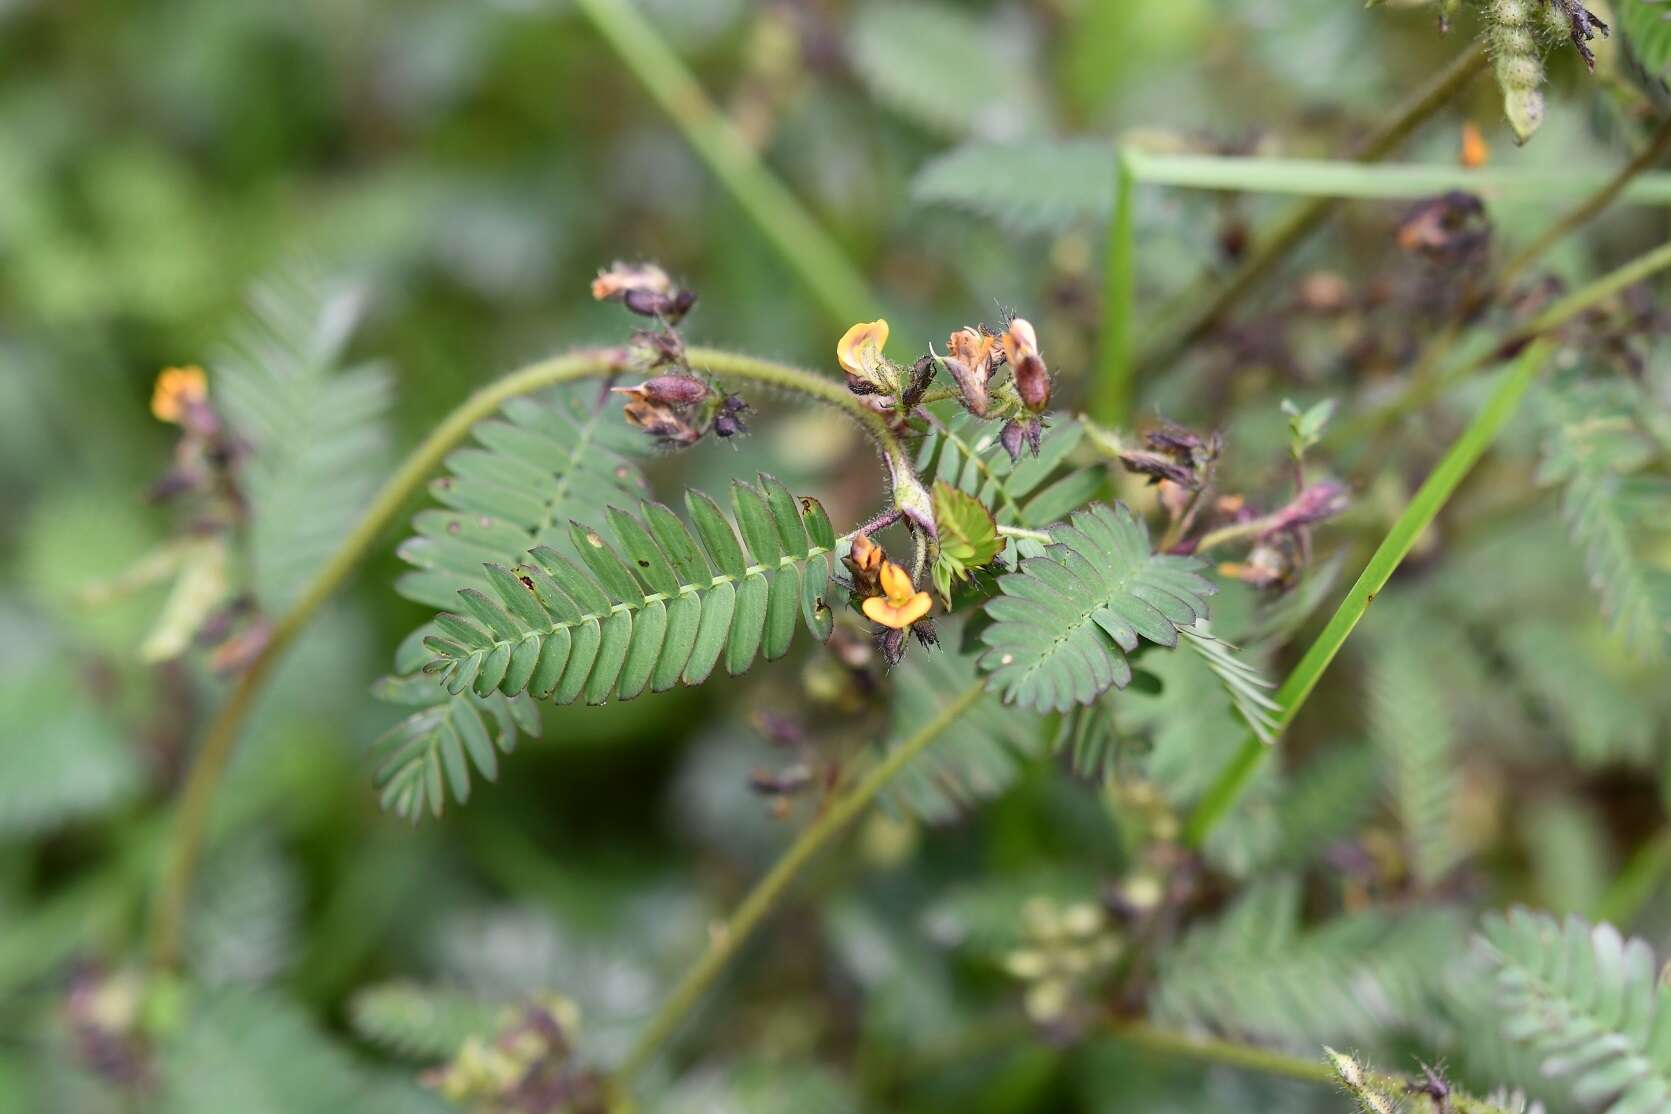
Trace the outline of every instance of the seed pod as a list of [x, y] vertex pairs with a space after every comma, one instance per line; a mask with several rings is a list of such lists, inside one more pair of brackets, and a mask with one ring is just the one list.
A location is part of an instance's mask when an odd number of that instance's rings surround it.
[[1547, 0], [1491, 0], [1481, 11], [1486, 24], [1486, 37], [1497, 79], [1503, 92], [1505, 113], [1518, 142], [1524, 144], [1543, 122], [1544, 101], [1541, 89], [1545, 74], [1533, 28], [1533, 20]]

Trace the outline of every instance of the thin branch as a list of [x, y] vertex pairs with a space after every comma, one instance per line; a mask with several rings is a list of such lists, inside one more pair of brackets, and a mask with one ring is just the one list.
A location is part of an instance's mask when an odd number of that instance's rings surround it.
[[[1285, 728], [1299, 711], [1346, 640], [1417, 539], [1437, 515], [1516, 409], [1549, 355], [1548, 342], [1534, 342], [1504, 375], [1488, 400], [1456, 440], [1397, 519], [1326, 626], [1275, 694], [1277, 729]], [[1199, 802], [1185, 827], [1184, 838], [1189, 845], [1199, 847], [1235, 804], [1271, 748], [1251, 733]]]
[[688, 142], [835, 322], [843, 325], [878, 317], [877, 303], [866, 282], [832, 237], [820, 226], [784, 184], [768, 170], [728, 118], [711, 101], [693, 75], [652, 24], [626, 0], [577, 0], [578, 7], [674, 123]]
[[[458, 407], [416, 447], [378, 493], [354, 527], [273, 630], [272, 637], [239, 678], [209, 726], [188, 772], [166, 856], [162, 882], [152, 911], [151, 954], [156, 965], [173, 968], [179, 964], [185, 912], [213, 801], [248, 715], [278, 662], [319, 609], [343, 584], [381, 534], [450, 451], [467, 437], [476, 423], [497, 411], [507, 400], [564, 382], [615, 375], [628, 359], [624, 348], [578, 350], [525, 367], [479, 390]], [[909, 455], [883, 418], [857, 401], [842, 385], [816, 373], [770, 361], [712, 349], [692, 348], [687, 354], [692, 364], [728, 377], [791, 391], [841, 409], [864, 428], [890, 466], [909, 466]]]
[[[1182, 312], [1169, 315], [1143, 343], [1135, 362], [1140, 370], [1168, 360], [1224, 316], [1229, 309], [1342, 205], [1340, 199], [1321, 197], [1298, 203], [1258, 239], [1252, 253], [1227, 279], [1205, 281]], [[1384, 159], [1486, 68], [1488, 60], [1482, 47], [1475, 46], [1462, 53], [1394, 113], [1389, 120], [1364, 140], [1351, 157], [1357, 162], [1372, 163]]]
[[632, 1077], [643, 1068], [701, 998], [803, 868], [836, 835], [861, 814], [890, 781], [943, 734], [985, 694], [984, 682], [978, 681], [949, 701], [934, 718], [897, 746], [851, 790], [838, 798], [807, 827], [713, 934], [707, 950], [684, 975], [639, 1035], [614, 1075], [614, 1086], [623, 1099]]

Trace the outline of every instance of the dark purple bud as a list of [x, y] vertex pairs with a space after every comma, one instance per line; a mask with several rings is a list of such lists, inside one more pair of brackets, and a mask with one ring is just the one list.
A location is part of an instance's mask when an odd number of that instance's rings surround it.
[[1153, 483], [1165, 479], [1192, 490], [1200, 486], [1199, 479], [1193, 470], [1178, 463], [1168, 456], [1144, 450], [1127, 450], [1119, 454], [1120, 461], [1129, 472], [1150, 476]]
[[1202, 448], [1204, 443], [1201, 437], [1193, 431], [1181, 426], [1166, 423], [1146, 431], [1143, 435], [1143, 440], [1146, 447], [1154, 451], [1167, 453], [1186, 460], [1193, 460], [1196, 452]]
[[728, 439], [748, 433], [748, 426], [733, 414], [721, 412], [714, 420], [713, 427], [715, 434], [723, 439]]
[[665, 314], [669, 320], [676, 323], [684, 317], [694, 306], [697, 300], [695, 292], [688, 289], [679, 289], [673, 296]]
[[884, 659], [889, 669], [895, 667], [902, 658], [906, 647], [906, 632], [902, 629], [886, 628], [879, 637], [879, 645]]
[[910, 629], [912, 634], [925, 649], [936, 648], [939, 643], [938, 636], [933, 621], [925, 617], [912, 624]]
[[622, 297], [623, 305], [630, 311], [643, 317], [664, 317], [672, 311], [673, 299], [669, 296], [660, 292], [641, 288], [626, 290]]
[[675, 406], [686, 406], [701, 402], [709, 393], [709, 387], [700, 380], [689, 376], [677, 375], [662, 375], [645, 381], [641, 386], [645, 397], [652, 402]]
[[902, 397], [902, 408], [906, 411], [913, 410], [920, 401], [934, 377], [938, 365], [932, 354], [922, 356], [913, 364], [908, 373], [907, 385]]
[[1022, 402], [1036, 414], [1047, 408], [1051, 393], [1051, 382], [1043, 361], [1036, 354], [1012, 363], [1012, 372]]
[[1006, 423], [1000, 433], [1000, 443], [1012, 460], [1012, 464], [1019, 462], [1025, 435], [1020, 424], [1012, 420]]
[[796, 746], [805, 741], [806, 733], [804, 725], [798, 719], [773, 711], [761, 710], [755, 712], [750, 718], [751, 724], [766, 741], [775, 746], [784, 747]]
[[1349, 501], [1347, 492], [1343, 485], [1329, 480], [1307, 487], [1289, 504], [1271, 516], [1271, 524], [1261, 536], [1266, 537], [1296, 529], [1336, 515], [1345, 509]]

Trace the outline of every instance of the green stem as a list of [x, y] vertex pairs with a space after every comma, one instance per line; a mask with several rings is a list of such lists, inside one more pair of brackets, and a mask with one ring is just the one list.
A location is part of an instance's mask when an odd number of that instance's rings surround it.
[[[1111, 1024], [1109, 1032], [1115, 1039], [1149, 1051], [1199, 1061], [1218, 1064], [1318, 1084], [1337, 1085], [1340, 1079], [1331, 1067], [1320, 1059], [1308, 1059], [1254, 1046], [1219, 1039], [1201, 1038], [1161, 1028], [1143, 1021], [1121, 1021]], [[1475, 1098], [1452, 1092], [1449, 1107], [1458, 1114], [1503, 1114], [1499, 1107]], [[1406, 1077], [1378, 1072], [1365, 1072], [1365, 1080], [1377, 1089], [1401, 1096], [1412, 1081]]]
[[878, 317], [877, 303], [861, 274], [792, 193], [762, 165], [756, 153], [709, 98], [691, 73], [657, 31], [627, 0], [577, 0], [579, 8], [680, 130], [688, 142], [834, 320], [843, 325]]
[[934, 718], [897, 746], [852, 789], [839, 797], [808, 826], [753, 888], [711, 938], [707, 950], [684, 975], [642, 1031], [614, 1075], [617, 1091], [624, 1093], [632, 1077], [642, 1069], [700, 999], [803, 868], [836, 835], [862, 813], [889, 782], [948, 729], [985, 694], [984, 682], [976, 682], [949, 701]]
[[[1217, 321], [1235, 303], [1340, 207], [1340, 199], [1319, 196], [1297, 204], [1257, 241], [1250, 255], [1226, 280], [1204, 282], [1185, 310], [1167, 317], [1145, 341], [1135, 361], [1139, 369], [1166, 362]], [[1365, 139], [1352, 158], [1365, 164], [1381, 161], [1487, 67], [1488, 60], [1482, 48], [1476, 46], [1464, 52], [1400, 108], [1377, 131]]]
[[1130, 158], [1122, 151], [1118, 156], [1115, 204], [1111, 226], [1104, 286], [1104, 307], [1101, 332], [1101, 356], [1098, 376], [1091, 392], [1090, 412], [1097, 421], [1113, 426], [1123, 425], [1129, 415], [1133, 374], [1131, 333], [1134, 313], [1135, 275], [1134, 195], [1136, 182]]
[[1638, 848], [1624, 868], [1603, 895], [1593, 914], [1595, 920], [1613, 924], [1621, 928], [1627, 926], [1654, 895], [1671, 871], [1671, 828], [1658, 833]]
[[[166, 968], [179, 965], [185, 911], [212, 804], [245, 722], [277, 663], [320, 608], [343, 584], [379, 536], [451, 450], [464, 440], [478, 421], [494, 414], [507, 400], [564, 382], [613, 375], [623, 370], [629, 357], [624, 347], [575, 351], [525, 367], [479, 390], [458, 407], [416, 447], [383, 486], [354, 527], [288, 611], [276, 622], [270, 639], [239, 679], [209, 725], [188, 771], [166, 857], [162, 882], [152, 914], [151, 947], [153, 962]], [[692, 365], [729, 377], [789, 391], [835, 406], [863, 426], [889, 464], [909, 466], [909, 455], [882, 417], [857, 401], [842, 385], [811, 371], [720, 350], [692, 347], [686, 354]]]
[[1520, 275], [1563, 239], [1587, 223], [1612, 204], [1632, 181], [1659, 162], [1671, 149], [1671, 116], [1659, 127], [1646, 146], [1609, 181], [1547, 228], [1541, 235], [1506, 264], [1495, 283], [1499, 292], [1505, 294]]
[[[1277, 727], [1285, 728], [1293, 719], [1368, 608], [1418, 538], [1431, 523], [1519, 405], [1543, 365], [1551, 347], [1547, 341], [1534, 342], [1505, 373], [1486, 402], [1408, 503], [1326, 626], [1275, 694]], [[1270, 748], [1251, 733], [1193, 811], [1183, 837], [1189, 845], [1199, 847], [1237, 801]]]

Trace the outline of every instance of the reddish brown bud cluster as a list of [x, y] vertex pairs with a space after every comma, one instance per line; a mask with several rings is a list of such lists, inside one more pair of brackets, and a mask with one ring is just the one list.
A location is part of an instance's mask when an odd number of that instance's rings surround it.
[[1119, 453], [1120, 462], [1128, 471], [1149, 476], [1154, 483], [1166, 481], [1188, 490], [1199, 490], [1206, 481], [1222, 447], [1220, 435], [1215, 433], [1205, 437], [1185, 427], [1164, 423], [1142, 433], [1142, 449], [1127, 449]]
[[599, 273], [592, 283], [592, 296], [598, 300], [619, 300], [630, 311], [641, 316], [656, 318], [674, 324], [683, 318], [695, 304], [697, 298], [693, 291], [678, 286], [661, 267], [650, 263], [625, 263], [619, 261]]

